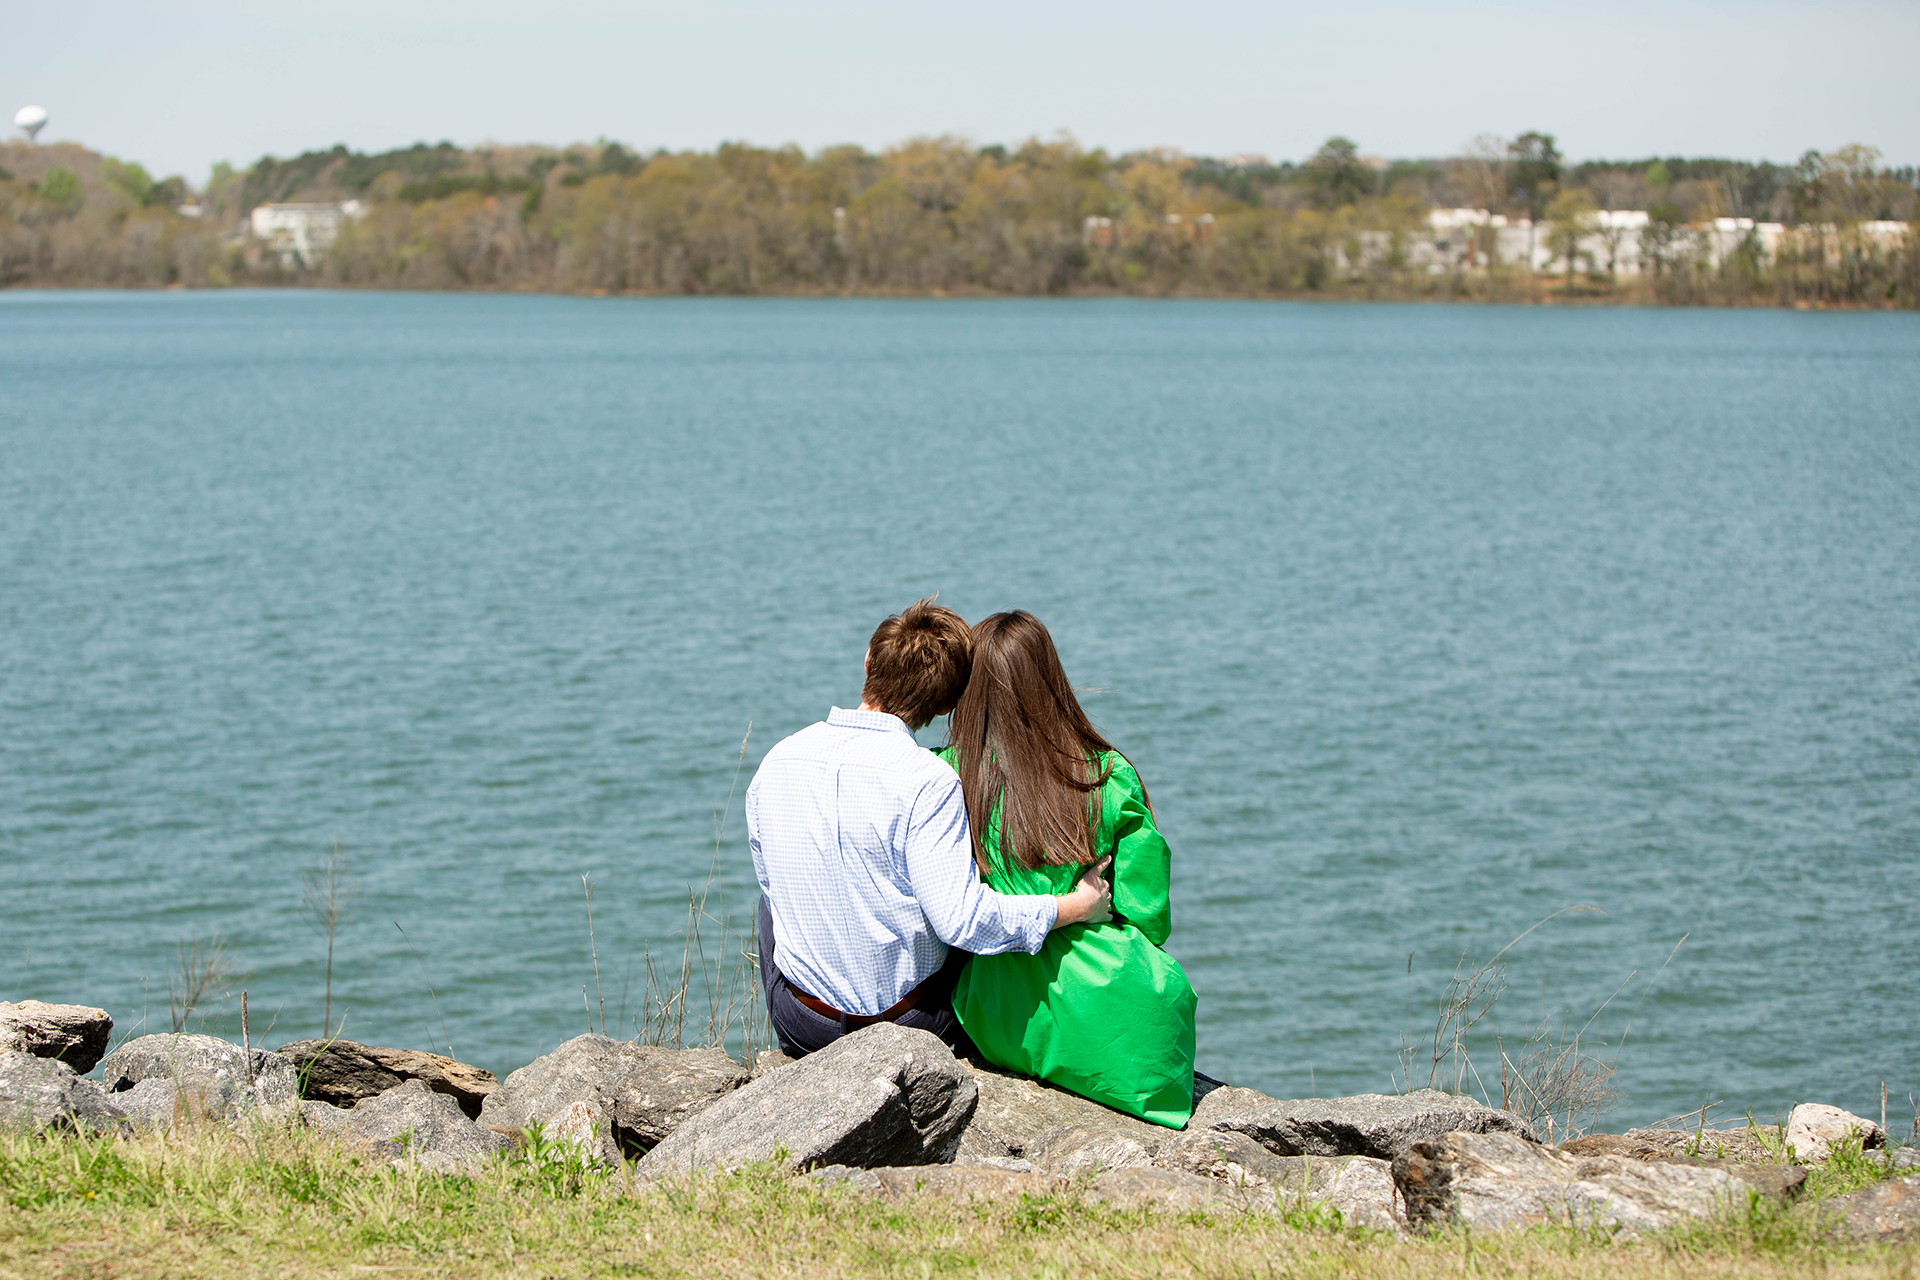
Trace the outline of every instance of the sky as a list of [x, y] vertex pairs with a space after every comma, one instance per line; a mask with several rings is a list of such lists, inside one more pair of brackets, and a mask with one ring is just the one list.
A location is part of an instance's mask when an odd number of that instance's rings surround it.
[[1549, 131], [1570, 159], [1698, 155], [1791, 161], [1808, 149], [1867, 142], [1894, 164], [1920, 164], [1920, 2], [1834, 3], [1332, 4], [1222, 0], [1199, 4], [1017, 0], [747, 3], [528, 3], [524, 0], [329, 0], [325, 4], [79, 0], [55, 4], [7, 0], [0, 30], [0, 106], [43, 105], [52, 117], [42, 141], [71, 140], [199, 183], [216, 160], [238, 164], [342, 144], [370, 152], [420, 141], [568, 143], [608, 137], [644, 149], [707, 149], [722, 141], [880, 147], [917, 135], [953, 133], [983, 144], [1070, 132], [1088, 146], [1302, 159], [1335, 133], [1356, 139], [1364, 153], [1392, 157], [1457, 155], [1475, 135]]

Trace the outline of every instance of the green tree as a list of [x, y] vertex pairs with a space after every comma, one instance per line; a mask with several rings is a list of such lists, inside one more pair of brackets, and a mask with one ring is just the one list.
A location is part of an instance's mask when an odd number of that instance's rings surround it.
[[1508, 170], [1509, 192], [1535, 221], [1541, 217], [1558, 187], [1562, 166], [1553, 135], [1530, 131], [1513, 140], [1509, 145], [1511, 160]]
[[70, 215], [78, 211], [84, 202], [85, 193], [77, 174], [63, 166], [53, 166], [44, 172], [35, 189], [40, 199], [61, 212]]
[[1528, 278], [1532, 278], [1535, 229], [1558, 187], [1561, 170], [1561, 160], [1553, 135], [1530, 131], [1521, 135], [1509, 144], [1510, 161], [1507, 174], [1511, 198], [1528, 213], [1529, 221], [1528, 254], [1527, 264]]
[[1598, 207], [1587, 188], [1575, 187], [1561, 190], [1545, 210], [1550, 225], [1549, 246], [1555, 257], [1566, 262], [1566, 296], [1572, 296], [1574, 289], [1574, 277], [1582, 239], [1592, 234], [1596, 228]]
[[1373, 193], [1375, 176], [1371, 168], [1359, 159], [1357, 145], [1346, 137], [1336, 136], [1327, 141], [1305, 165], [1307, 181], [1315, 208], [1330, 209], [1356, 204], [1363, 197]]

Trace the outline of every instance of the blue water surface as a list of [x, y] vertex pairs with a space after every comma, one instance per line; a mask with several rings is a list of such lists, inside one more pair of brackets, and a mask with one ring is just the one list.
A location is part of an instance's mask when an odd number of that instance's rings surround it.
[[[325, 942], [303, 909], [301, 875], [338, 843], [354, 894], [335, 948], [333, 1012], [354, 1040], [439, 1048], [504, 1073], [581, 1031], [600, 999], [608, 1029], [634, 1035], [647, 967], [678, 974], [689, 890], [718, 870], [702, 940], [710, 964], [733, 965], [753, 888], [737, 794], [768, 745], [858, 696], [862, 645], [879, 618], [930, 591], [969, 617], [1022, 606], [1048, 622], [1094, 717], [1139, 766], [1176, 854], [1174, 952], [1199, 990], [1201, 1067], [1280, 1096], [1390, 1090], [1404, 1043], [1428, 1080], [1435, 1001], [1462, 952], [1480, 961], [1559, 908], [1503, 957], [1509, 989], [1468, 1042], [1485, 1086], [1542, 1020], [1585, 1032], [1624, 1092], [1612, 1129], [1724, 1100], [1727, 1113], [1821, 1099], [1876, 1115], [1882, 1078], [1902, 1119], [1920, 1066], [1920, 316], [1188, 302], [625, 299], [274, 292], [0, 296], [0, 995], [105, 1005], [124, 1031], [166, 1029], [180, 943], [220, 934], [234, 970], [192, 1022], [236, 1035], [239, 990], [270, 1044], [321, 1031]], [[581, 876], [593, 882], [597, 991]]]

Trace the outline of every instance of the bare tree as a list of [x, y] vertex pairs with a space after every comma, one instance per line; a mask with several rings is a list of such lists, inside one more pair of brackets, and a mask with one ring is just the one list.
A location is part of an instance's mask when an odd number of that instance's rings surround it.
[[331, 982], [336, 934], [346, 922], [351, 901], [350, 868], [337, 840], [327, 857], [318, 865], [302, 873], [303, 905], [313, 923], [326, 937], [325, 981], [322, 1035], [326, 1037], [336, 1034], [331, 1017]]
[[227, 982], [232, 975], [227, 963], [228, 946], [217, 932], [210, 938], [197, 937], [177, 943], [177, 971], [169, 976], [169, 1005], [172, 1032], [178, 1033], [184, 1030], [191, 1015], [203, 1002], [207, 994]]

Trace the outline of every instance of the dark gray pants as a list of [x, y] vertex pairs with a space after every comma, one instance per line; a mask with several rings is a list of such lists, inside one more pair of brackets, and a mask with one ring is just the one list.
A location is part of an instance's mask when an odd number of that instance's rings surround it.
[[[764, 896], [759, 901], [756, 920], [757, 945], [767, 1010], [782, 1051], [795, 1058], [820, 1050], [855, 1028], [808, 1008], [795, 997], [792, 986], [777, 969], [777, 942], [769, 905]], [[917, 1005], [895, 1020], [899, 1025], [929, 1031], [964, 1056], [975, 1051], [951, 1008], [954, 985], [970, 954], [951, 948], [947, 961], [930, 982]]]

